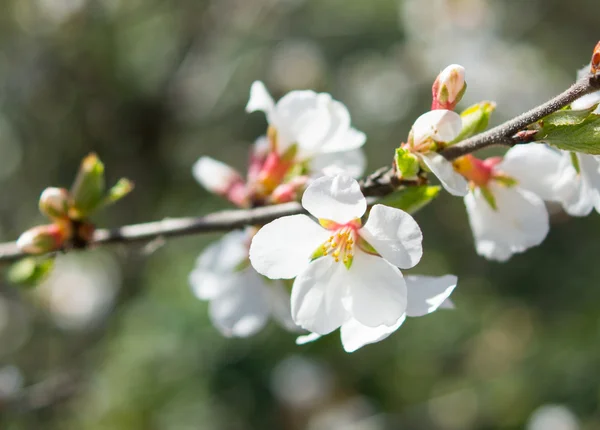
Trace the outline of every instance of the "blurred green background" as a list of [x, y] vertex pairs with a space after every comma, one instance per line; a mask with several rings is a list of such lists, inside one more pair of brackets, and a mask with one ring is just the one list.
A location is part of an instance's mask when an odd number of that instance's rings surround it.
[[[294, 337], [273, 324], [251, 339], [224, 339], [208, 321], [207, 304], [194, 298], [186, 280], [198, 253], [218, 235], [195, 236], [126, 247], [117, 246], [63, 257], [51, 279], [36, 290], [20, 289], [0, 280], [0, 429], [132, 430], [251, 429], [369, 430], [392, 429], [509, 429], [554, 430], [600, 429], [600, 280], [598, 213], [584, 219], [570, 219], [555, 210], [551, 232], [543, 245], [502, 264], [486, 262], [475, 253], [462, 201], [445, 194], [416, 216], [424, 232], [425, 258], [411, 273], [437, 275], [456, 273], [460, 282], [453, 296], [457, 309], [408, 320], [398, 332], [385, 341], [350, 354], [343, 353], [337, 333], [303, 348], [294, 345]], [[466, 66], [469, 88], [461, 106], [488, 99], [498, 102], [494, 124], [518, 114], [568, 87], [600, 37], [600, 3], [594, 0], [147, 0], [0, 0], [0, 240], [14, 240], [22, 230], [45, 221], [37, 210], [37, 198], [45, 186], [69, 186], [82, 157], [95, 150], [106, 164], [110, 182], [126, 175], [136, 183], [136, 192], [97, 218], [99, 226], [114, 226], [175, 216], [199, 215], [228, 205], [207, 193], [192, 179], [191, 166], [200, 155], [211, 155], [243, 170], [249, 144], [266, 130], [264, 116], [243, 112], [252, 80], [263, 80], [276, 98], [293, 89], [308, 88], [329, 92], [348, 105], [355, 126], [368, 134], [366, 149], [371, 170], [389, 163], [394, 148], [405, 138], [413, 120], [430, 106], [430, 86], [440, 69], [453, 62]]]

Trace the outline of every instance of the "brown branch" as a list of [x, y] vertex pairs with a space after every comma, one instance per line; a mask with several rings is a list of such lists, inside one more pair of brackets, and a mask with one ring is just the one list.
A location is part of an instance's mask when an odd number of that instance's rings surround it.
[[[180, 236], [208, 232], [228, 231], [250, 225], [260, 225], [284, 216], [303, 213], [304, 209], [299, 203], [294, 202], [284, 204], [248, 209], [226, 210], [199, 217], [175, 218], [152, 222], [119, 227], [112, 229], [98, 229], [89, 244], [90, 246], [114, 243], [127, 243], [152, 240], [156, 238]], [[600, 89], [600, 75], [590, 74], [553, 99], [519, 116], [485, 132], [462, 141], [444, 150], [442, 154], [450, 160], [492, 145], [512, 145], [523, 142], [522, 137], [515, 135], [537, 121], [553, 112], [557, 111], [582, 96]], [[366, 197], [379, 197], [387, 195], [403, 186], [418, 185], [420, 181], [406, 181], [399, 179], [391, 167], [383, 167], [361, 181], [361, 187]], [[0, 261], [9, 262], [27, 256], [19, 250], [14, 242], [0, 244]]]

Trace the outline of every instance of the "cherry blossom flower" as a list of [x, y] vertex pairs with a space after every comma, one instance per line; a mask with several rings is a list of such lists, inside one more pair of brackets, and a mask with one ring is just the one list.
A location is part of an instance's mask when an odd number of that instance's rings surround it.
[[[515, 253], [520, 253], [531, 247], [539, 245], [545, 238], [549, 230], [548, 213], [541, 195], [548, 195], [552, 191], [547, 189], [549, 182], [544, 170], [538, 164], [536, 159], [522, 153], [518, 146], [509, 150], [504, 158], [496, 157], [482, 161], [470, 155], [459, 158], [455, 163], [464, 176], [471, 180], [471, 191], [464, 199], [470, 223], [475, 239], [477, 253], [487, 258], [499, 261], [506, 261]], [[538, 181], [530, 181], [538, 175]]]
[[468, 193], [467, 182], [463, 176], [454, 169], [452, 163], [437, 152], [444, 144], [453, 140], [459, 135], [462, 129], [462, 121], [460, 115], [450, 110], [438, 109], [423, 114], [414, 123], [410, 134], [408, 143], [402, 145], [416, 156], [440, 181], [445, 189], [452, 194], [458, 196], [464, 196]]
[[576, 153], [554, 149], [542, 144], [532, 144], [528, 145], [520, 145], [511, 149], [506, 155], [511, 161], [503, 167], [506, 174], [518, 177], [520, 186], [534, 192], [544, 200], [558, 202], [570, 216], [587, 216], [594, 208], [600, 213], [600, 156]]
[[249, 198], [246, 185], [240, 174], [231, 167], [226, 164], [207, 156], [201, 156], [193, 166], [192, 170], [194, 178], [206, 189], [214, 194], [221, 195], [240, 207], [244, 207], [248, 206]]
[[360, 220], [368, 207], [358, 183], [348, 176], [339, 175], [334, 177], [322, 177], [311, 183], [303, 195], [302, 205], [318, 222], [305, 215], [294, 215], [280, 218], [266, 225], [254, 236], [250, 249], [250, 261], [258, 272], [272, 279], [295, 279], [292, 289], [291, 304], [293, 320], [300, 326], [312, 332], [323, 335], [334, 330], [353, 318], [367, 327], [394, 326], [406, 313], [407, 299], [406, 283], [398, 267], [406, 269], [417, 264], [422, 254], [422, 234], [415, 220], [408, 214], [400, 210], [382, 205], [374, 205], [364, 226]]
[[[407, 291], [407, 305], [405, 313], [393, 326], [381, 325], [377, 327], [366, 326], [352, 318], [342, 324], [340, 330], [342, 344], [346, 352], [353, 352], [366, 345], [378, 342], [388, 337], [402, 325], [407, 317], [420, 317], [431, 313], [441, 308], [453, 308], [452, 302], [448, 298], [457, 285], [457, 276], [447, 275], [441, 277], [415, 276], [404, 277], [406, 283]], [[300, 345], [319, 339], [321, 336], [315, 333], [312, 333], [298, 337], [296, 343]]]
[[262, 329], [271, 317], [286, 329], [293, 331], [298, 329], [291, 318], [289, 294], [281, 281], [271, 281], [258, 274], [248, 263], [248, 248], [252, 234], [251, 230], [229, 232], [220, 240], [208, 246], [197, 260], [195, 269], [190, 273], [189, 280], [193, 292], [199, 299], [209, 301], [209, 315], [212, 322], [223, 335], [230, 337], [245, 337], [253, 335]]

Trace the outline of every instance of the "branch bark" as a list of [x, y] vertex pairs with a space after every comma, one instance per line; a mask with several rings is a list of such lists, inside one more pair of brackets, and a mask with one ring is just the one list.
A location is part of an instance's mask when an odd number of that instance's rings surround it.
[[[261, 225], [283, 216], [305, 213], [300, 203], [294, 202], [257, 208], [220, 211], [199, 217], [173, 218], [158, 221], [119, 227], [111, 229], [97, 229], [89, 246], [117, 243], [128, 243], [152, 240], [156, 238], [181, 236], [209, 232], [228, 231], [250, 225]], [[487, 131], [460, 142], [442, 151], [442, 155], [451, 160], [492, 145], [512, 145], [522, 142], [515, 134], [546, 116], [561, 109], [584, 95], [600, 90], [600, 75], [589, 74], [553, 99]], [[420, 182], [400, 180], [391, 167], [382, 167], [361, 181], [361, 187], [366, 197], [382, 197], [405, 186], [418, 185]], [[27, 255], [18, 250], [15, 242], [0, 243], [0, 262], [14, 261]]]

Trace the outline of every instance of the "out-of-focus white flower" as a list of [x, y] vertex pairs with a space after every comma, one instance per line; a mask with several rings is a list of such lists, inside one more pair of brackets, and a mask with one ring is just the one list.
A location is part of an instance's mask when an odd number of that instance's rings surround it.
[[444, 69], [437, 77], [432, 87], [432, 110], [441, 109], [454, 110], [455, 107], [461, 99], [466, 89], [465, 74], [465, 70], [461, 65], [453, 64]]
[[454, 169], [452, 163], [436, 151], [441, 148], [441, 144], [454, 140], [460, 133], [462, 129], [462, 121], [460, 115], [450, 110], [439, 109], [430, 111], [420, 116], [413, 125], [408, 143], [403, 146], [413, 153], [440, 181], [446, 190], [455, 196], [463, 196], [467, 194], [467, 182], [463, 176]]
[[[340, 330], [342, 344], [346, 352], [353, 352], [366, 345], [378, 342], [388, 337], [402, 325], [406, 317], [417, 317], [429, 314], [440, 308], [453, 308], [452, 304], [448, 298], [457, 285], [457, 277], [452, 275], [447, 275], [440, 277], [418, 276], [405, 276], [407, 291], [407, 303], [405, 315], [392, 326], [381, 325], [377, 327], [368, 327], [354, 319], [350, 319], [343, 323]], [[316, 340], [322, 336], [314, 333], [298, 337], [296, 343], [303, 344]]]
[[[469, 221], [475, 238], [477, 253], [487, 258], [499, 261], [506, 261], [515, 253], [520, 253], [531, 247], [539, 245], [545, 238], [549, 230], [548, 213], [542, 198], [533, 189], [546, 195], [551, 191], [542, 190], [548, 183], [544, 168], [539, 166], [536, 160], [526, 156], [527, 169], [514, 168], [524, 161], [514, 147], [509, 150], [504, 159], [494, 158], [483, 161], [469, 155], [457, 160], [455, 164], [467, 178], [471, 179], [472, 190], [464, 199]], [[529, 186], [530, 190], [523, 186], [529, 177], [536, 177], [537, 174], [539, 180], [535, 187]]]
[[[581, 110], [590, 109], [591, 107], [600, 103], [600, 90], [592, 93], [585, 95], [571, 103], [571, 109], [576, 110]], [[577, 72], [577, 78], [580, 79], [588, 74], [590, 70], [590, 63]], [[600, 115], [600, 105], [593, 112]]]
[[22, 374], [20, 370], [16, 366], [8, 365], [0, 368], [0, 400], [10, 399], [19, 393], [23, 386], [24, 379]]
[[565, 211], [572, 216], [587, 216], [594, 208], [600, 213], [600, 156], [556, 150], [541, 144], [517, 145], [506, 154], [503, 169], [505, 173], [518, 179], [520, 186], [535, 193], [546, 201], [554, 201], [560, 203]]
[[238, 172], [228, 165], [210, 157], [204, 156], [197, 160], [192, 169], [193, 176], [204, 188], [213, 193], [223, 196], [238, 206], [245, 207], [248, 203], [248, 193], [244, 181]]
[[209, 315], [216, 328], [225, 336], [246, 337], [253, 335], [262, 329], [271, 317], [288, 330], [298, 329], [291, 319], [289, 295], [281, 282], [265, 279], [248, 265], [248, 248], [252, 234], [250, 230], [229, 232], [220, 240], [208, 246], [198, 258], [195, 269], [190, 273], [189, 280], [193, 292], [199, 299], [210, 301]]
[[250, 96], [246, 109], [249, 113], [260, 110], [265, 112], [269, 124], [275, 132], [271, 134], [273, 143], [277, 152], [284, 154], [292, 145], [297, 144], [297, 156], [299, 160], [309, 159], [321, 153], [327, 153], [353, 150], [362, 146], [366, 140], [366, 136], [361, 132], [351, 127], [350, 115], [346, 107], [341, 102], [334, 100], [328, 93], [318, 93], [308, 90], [290, 92], [275, 103], [262, 82], [256, 80], [251, 87]]
[[319, 224], [304, 214], [280, 218], [264, 226], [254, 237], [250, 249], [250, 261], [257, 271], [272, 279], [295, 279], [292, 290], [291, 306], [293, 319], [298, 325], [310, 331], [323, 335], [333, 331], [352, 318], [369, 327], [394, 326], [404, 317], [407, 304], [406, 284], [398, 267], [407, 269], [417, 264], [422, 254], [422, 235], [418, 225], [410, 215], [398, 209], [377, 204], [372, 208], [367, 223], [362, 227], [360, 219], [366, 211], [367, 205], [358, 183], [349, 176], [339, 176], [318, 178], [306, 189], [301, 203], [310, 214], [319, 219]]
[[535, 410], [529, 418], [526, 429], [529, 430], [579, 430], [580, 426], [577, 418], [571, 410], [564, 406], [560, 405], [543, 405]]

